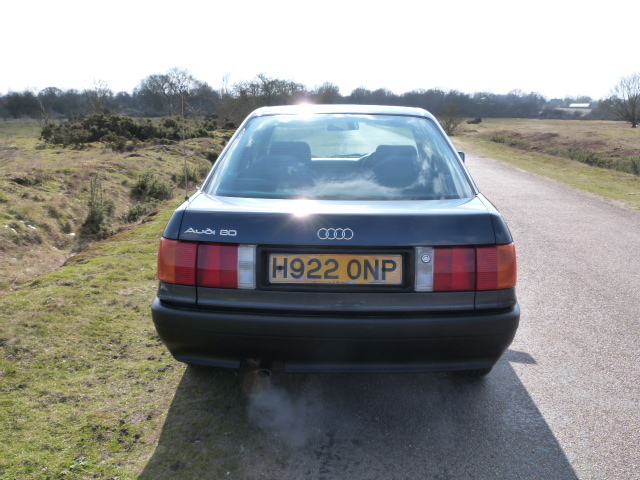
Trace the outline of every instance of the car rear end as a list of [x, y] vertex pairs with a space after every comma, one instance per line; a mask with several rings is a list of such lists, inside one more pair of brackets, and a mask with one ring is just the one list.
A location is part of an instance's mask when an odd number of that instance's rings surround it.
[[453, 370], [487, 373], [513, 340], [520, 316], [515, 294], [516, 256], [511, 234], [497, 210], [478, 192], [456, 153], [429, 113], [412, 109], [347, 112], [348, 107], [324, 107], [315, 123], [304, 123], [298, 110], [262, 110], [243, 124], [201, 190], [176, 211], [162, 237], [158, 264], [160, 287], [152, 308], [154, 322], [162, 339], [176, 359], [187, 363], [238, 368], [245, 359], [282, 363], [288, 371], [398, 371]]

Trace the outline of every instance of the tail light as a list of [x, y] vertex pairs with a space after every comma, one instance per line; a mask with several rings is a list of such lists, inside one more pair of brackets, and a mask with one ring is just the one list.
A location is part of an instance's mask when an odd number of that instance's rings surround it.
[[161, 238], [158, 260], [158, 277], [161, 282], [194, 286], [225, 288], [255, 289], [255, 245], [241, 245], [188, 242]]
[[476, 261], [475, 249], [472, 247], [457, 247], [455, 248], [436, 248], [434, 258], [434, 291], [467, 291], [476, 289]]
[[416, 291], [474, 291], [506, 289], [515, 287], [517, 278], [517, 267], [515, 245], [512, 243], [503, 245], [471, 247], [467, 246], [453, 247], [416, 247]]
[[238, 284], [238, 277], [237, 273], [238, 269], [238, 246], [234, 245], [206, 244], [198, 244], [197, 269], [197, 282], [198, 286], [225, 288], [237, 288]]
[[162, 238], [160, 246], [158, 260], [158, 276], [161, 281], [168, 283], [187, 285], [196, 285], [196, 271], [197, 243], [187, 242], [180, 242], [176, 240], [171, 240]]
[[506, 289], [515, 287], [517, 280], [517, 266], [515, 245], [511, 242], [510, 244], [487, 247], [479, 247], [476, 249], [477, 255], [477, 290], [493, 290]]

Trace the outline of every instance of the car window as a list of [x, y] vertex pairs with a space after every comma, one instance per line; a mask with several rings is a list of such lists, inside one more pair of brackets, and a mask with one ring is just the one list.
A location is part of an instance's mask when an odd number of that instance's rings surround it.
[[246, 124], [236, 137], [205, 187], [206, 193], [223, 196], [258, 198], [293, 198], [363, 200], [422, 199], [456, 199], [472, 197], [472, 189], [453, 151], [431, 120], [419, 117], [384, 115], [350, 115], [317, 114], [313, 115], [273, 115], [254, 118]]

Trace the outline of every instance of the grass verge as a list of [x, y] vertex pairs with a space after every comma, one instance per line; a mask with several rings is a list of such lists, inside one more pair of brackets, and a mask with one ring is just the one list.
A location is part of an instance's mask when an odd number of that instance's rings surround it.
[[[484, 135], [473, 132], [464, 132], [460, 135], [452, 137], [457, 149], [481, 156], [491, 157], [522, 169], [566, 184], [572, 187], [598, 195], [632, 209], [640, 210], [640, 177], [630, 174], [603, 168], [587, 165], [578, 161], [558, 156], [532, 151], [527, 151], [491, 141]], [[586, 125], [590, 122], [579, 122]]]
[[39, 277], [0, 298], [0, 478], [41, 479], [50, 478], [135, 478], [154, 452], [167, 411], [184, 371], [170, 356], [158, 338], [150, 318], [150, 303], [156, 289], [155, 262], [158, 240], [173, 208], [167, 208], [143, 225], [117, 235], [72, 258], [59, 271]]

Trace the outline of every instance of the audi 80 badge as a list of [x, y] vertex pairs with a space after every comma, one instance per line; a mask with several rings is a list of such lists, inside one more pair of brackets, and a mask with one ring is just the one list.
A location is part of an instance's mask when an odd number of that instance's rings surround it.
[[213, 167], [202, 187], [175, 211], [164, 231], [158, 258], [159, 289], [152, 306], [153, 321], [162, 340], [175, 358], [188, 364], [238, 368], [247, 360], [283, 365], [287, 371], [334, 372], [383, 371], [453, 371], [476, 377], [486, 375], [513, 341], [521, 315], [516, 297], [516, 252], [510, 231], [496, 208], [478, 191], [463, 161], [434, 117], [423, 109], [401, 107], [339, 105], [264, 107], [253, 112], [240, 126]]

